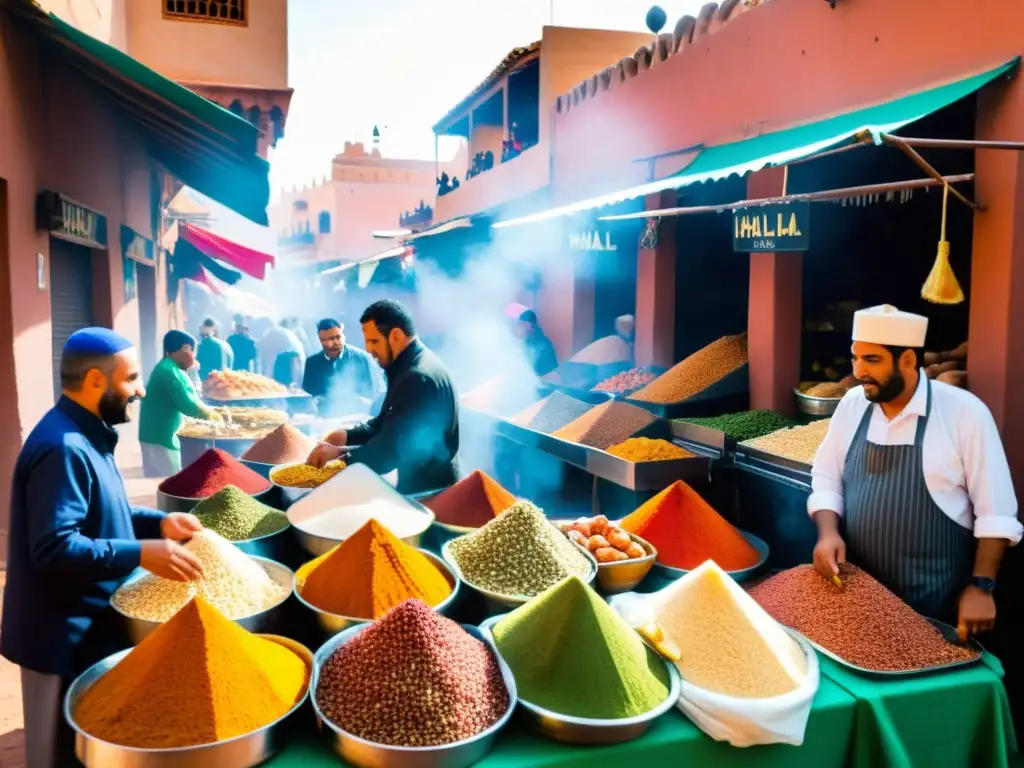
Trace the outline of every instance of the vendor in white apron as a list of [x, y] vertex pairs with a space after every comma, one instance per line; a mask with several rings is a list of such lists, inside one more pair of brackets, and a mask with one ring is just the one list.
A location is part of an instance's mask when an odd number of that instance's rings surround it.
[[814, 552], [814, 567], [828, 579], [839, 572], [838, 565], [847, 560], [867, 571], [923, 615], [955, 624], [963, 637], [993, 628], [996, 611], [993, 593], [1006, 546], [1020, 542], [1022, 530], [1008, 464], [993, 417], [985, 405], [971, 393], [927, 378], [921, 368], [928, 320], [884, 304], [854, 314], [852, 354], [853, 374], [862, 385], [849, 391], [838, 406], [814, 462], [808, 509], [818, 528], [818, 542]]

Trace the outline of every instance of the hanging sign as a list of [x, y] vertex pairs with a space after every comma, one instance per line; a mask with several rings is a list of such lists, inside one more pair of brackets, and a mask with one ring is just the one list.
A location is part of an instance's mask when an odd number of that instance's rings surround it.
[[810, 203], [806, 201], [796, 201], [787, 203], [776, 203], [733, 210], [733, 243], [735, 252], [768, 252], [807, 251], [810, 245]]
[[148, 266], [155, 266], [154, 243], [129, 227], [121, 225], [121, 234], [122, 254], [125, 258], [133, 260]]
[[39, 228], [48, 231], [51, 236], [96, 249], [107, 249], [107, 221], [104, 215], [71, 200], [58, 193], [44, 191], [39, 194], [37, 201], [37, 218]]
[[606, 231], [603, 234], [596, 230], [577, 233], [572, 233], [569, 237], [569, 248], [573, 251], [617, 251], [618, 247], [611, 239], [611, 233]]

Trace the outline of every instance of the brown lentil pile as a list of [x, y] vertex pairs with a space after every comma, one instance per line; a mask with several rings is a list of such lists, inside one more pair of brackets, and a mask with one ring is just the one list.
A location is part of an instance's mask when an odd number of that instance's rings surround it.
[[662, 404], [681, 402], [699, 393], [748, 362], [747, 345], [747, 334], [722, 337], [684, 359], [654, 381], [631, 395], [631, 399]]
[[477, 531], [451, 541], [448, 550], [468, 584], [502, 595], [533, 597], [567, 577], [574, 575], [586, 580], [592, 571], [591, 561], [552, 524], [536, 506], [526, 501], [520, 501], [505, 510]]
[[934, 667], [975, 658], [976, 654], [970, 649], [947, 642], [933, 626], [871, 576], [855, 566], [845, 564], [840, 567], [841, 588], [822, 578], [812, 566], [804, 565], [782, 572], [752, 588], [749, 593], [772, 616], [853, 665], [876, 671], [903, 671]]
[[620, 443], [657, 420], [656, 416], [643, 408], [617, 400], [611, 400], [593, 408], [569, 424], [551, 434], [555, 437], [599, 449], [604, 450]]
[[781, 429], [758, 438], [744, 441], [743, 445], [771, 454], [807, 464], [813, 464], [815, 456], [828, 431], [830, 419], [826, 418], [801, 426]]
[[492, 726], [507, 711], [510, 701], [495, 655], [487, 645], [466, 633], [458, 624], [436, 613], [421, 601], [413, 599], [401, 603], [333, 653], [321, 670], [315, 698], [324, 716], [345, 731], [371, 742], [395, 746], [420, 747], [448, 744], [469, 738]]

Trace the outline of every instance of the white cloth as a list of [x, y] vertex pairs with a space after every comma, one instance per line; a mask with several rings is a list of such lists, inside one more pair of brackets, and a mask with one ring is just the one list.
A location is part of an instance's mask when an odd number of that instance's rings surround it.
[[20, 671], [23, 712], [26, 767], [34, 768], [59, 768], [58, 758], [60, 730], [63, 719], [62, 707], [63, 703], [63, 684], [60, 676], [40, 673], [22, 667]]
[[[993, 417], [985, 405], [970, 392], [932, 380], [932, 411], [923, 436], [923, 463], [926, 485], [934, 501], [949, 518], [974, 532], [977, 538], [1004, 538], [1015, 544], [1020, 541], [1024, 529], [1017, 518], [1018, 507], [1005, 454]], [[831, 420], [828, 432], [815, 457], [812, 472], [812, 492], [808, 500], [808, 511], [831, 510], [841, 516], [844, 512], [842, 475], [848, 450], [866, 409], [872, 405], [865, 396], [862, 387], [855, 387], [844, 396]], [[922, 369], [915, 394], [901, 413], [890, 423], [880, 407], [874, 407], [867, 434], [869, 442], [880, 445], [913, 445], [918, 419], [925, 414], [927, 393], [925, 376]]]
[[928, 327], [928, 319], [923, 316], [901, 311], [891, 305], [881, 305], [854, 312], [852, 337], [853, 341], [900, 347], [919, 348], [924, 346]]

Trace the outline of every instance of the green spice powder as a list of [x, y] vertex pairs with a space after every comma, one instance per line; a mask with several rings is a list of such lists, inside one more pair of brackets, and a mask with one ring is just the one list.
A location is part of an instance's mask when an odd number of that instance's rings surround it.
[[681, 421], [718, 430], [741, 442], [763, 436], [781, 429], [795, 426], [795, 422], [775, 412], [766, 410], [756, 410], [733, 413], [715, 417], [693, 418], [681, 419]]
[[235, 486], [227, 485], [219, 492], [203, 500], [194, 508], [193, 512], [205, 528], [212, 530], [230, 541], [242, 541], [262, 537], [278, 531], [289, 525], [287, 515], [257, 501]]
[[598, 595], [578, 578], [572, 576], [512, 612], [493, 627], [496, 646], [514, 674], [519, 695], [525, 701], [565, 715], [597, 719], [616, 719], [632, 717], [648, 712], [664, 702], [670, 691], [669, 678], [665, 663], [646, 647], [636, 632]]
[[585, 577], [591, 572], [591, 563], [544, 515], [537, 507], [527, 501], [518, 501], [475, 532], [453, 540], [448, 546], [466, 581], [476, 587], [503, 595], [533, 597], [570, 575]]

